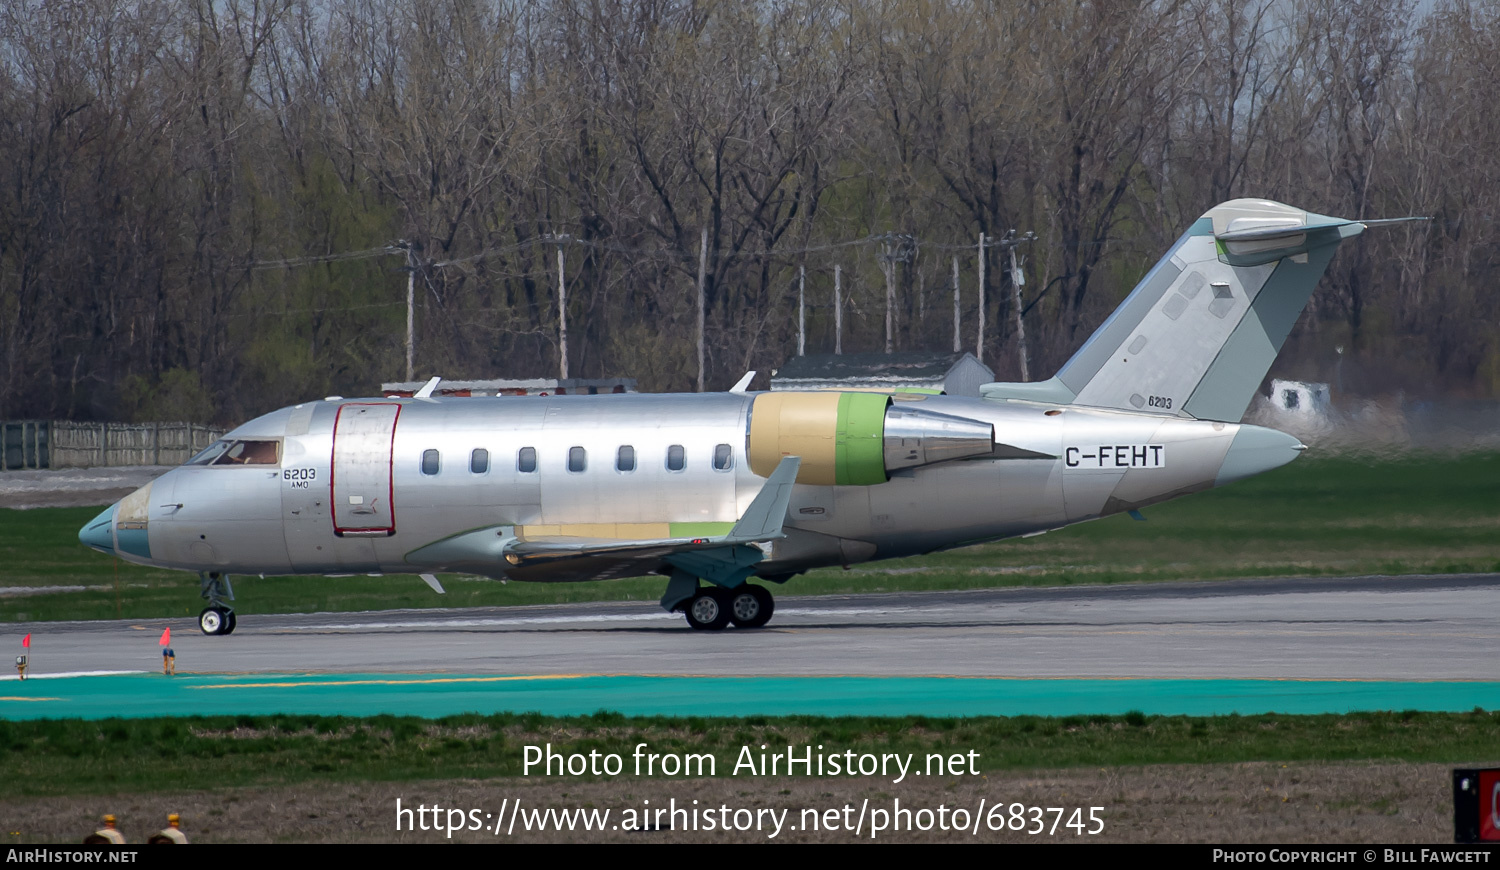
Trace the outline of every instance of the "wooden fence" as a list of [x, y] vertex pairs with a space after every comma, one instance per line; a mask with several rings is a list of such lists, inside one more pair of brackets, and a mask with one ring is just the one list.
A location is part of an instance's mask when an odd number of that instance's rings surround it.
[[178, 465], [222, 436], [225, 430], [192, 423], [86, 423], [67, 421], [0, 421], [0, 470], [143, 465]]

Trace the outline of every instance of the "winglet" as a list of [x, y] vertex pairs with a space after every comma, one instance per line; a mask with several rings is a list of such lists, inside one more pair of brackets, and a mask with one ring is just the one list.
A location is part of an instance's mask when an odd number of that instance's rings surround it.
[[758, 372], [752, 370], [747, 372], [729, 391], [731, 393], [745, 393], [750, 383]]
[[727, 541], [760, 541], [783, 537], [782, 530], [800, 463], [800, 456], [786, 456], [781, 459], [778, 465], [728, 536]]
[[432, 377], [427, 383], [414, 394], [414, 398], [424, 399], [431, 397], [434, 391], [443, 378], [440, 377]]

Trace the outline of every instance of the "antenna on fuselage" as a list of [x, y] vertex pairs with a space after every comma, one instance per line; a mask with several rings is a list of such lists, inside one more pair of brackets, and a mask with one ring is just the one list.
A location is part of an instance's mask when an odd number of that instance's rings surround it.
[[758, 372], [752, 370], [747, 372], [728, 392], [733, 393], [746, 393], [749, 385]]
[[438, 385], [442, 379], [441, 377], [432, 377], [426, 384], [415, 393], [413, 397], [421, 399], [430, 398]]

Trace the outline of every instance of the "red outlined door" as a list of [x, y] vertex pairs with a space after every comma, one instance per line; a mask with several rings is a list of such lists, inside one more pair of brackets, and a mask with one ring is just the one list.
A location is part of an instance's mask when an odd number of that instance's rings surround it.
[[331, 500], [334, 532], [338, 535], [393, 535], [395, 531], [392, 468], [393, 439], [401, 405], [393, 403], [350, 404], [341, 405], [335, 420], [332, 455]]

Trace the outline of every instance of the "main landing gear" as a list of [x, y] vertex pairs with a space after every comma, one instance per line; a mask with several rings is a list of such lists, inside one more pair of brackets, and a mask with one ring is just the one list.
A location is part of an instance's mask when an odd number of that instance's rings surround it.
[[199, 613], [199, 627], [204, 635], [227, 635], [232, 633], [236, 626], [236, 617], [232, 607], [227, 606], [225, 602], [234, 600], [233, 590], [228, 577], [217, 572], [200, 573], [201, 596], [208, 602], [208, 606]]
[[688, 624], [695, 630], [721, 630], [731, 623], [740, 628], [760, 628], [768, 623], [774, 612], [774, 598], [764, 587], [743, 583], [733, 589], [711, 586], [700, 588], [683, 606]]

